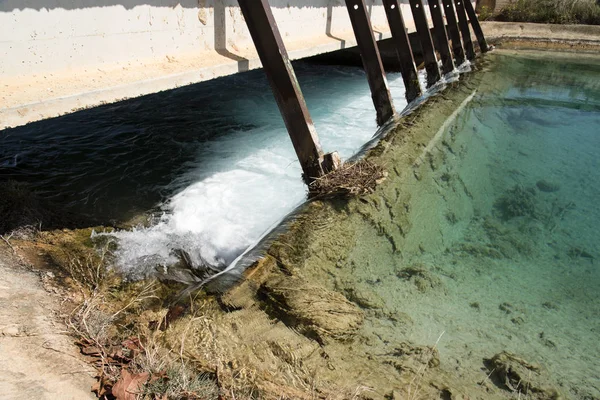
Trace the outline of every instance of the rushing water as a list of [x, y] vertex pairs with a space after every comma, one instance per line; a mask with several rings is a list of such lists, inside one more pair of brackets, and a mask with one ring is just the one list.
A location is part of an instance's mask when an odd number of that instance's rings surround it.
[[[29, 182], [38, 193], [71, 211], [87, 216], [90, 223], [119, 223], [150, 210], [155, 210], [154, 227], [120, 233], [119, 263], [125, 268], [142, 271], [148, 266], [172, 260], [171, 249], [184, 248], [194, 257], [202, 256], [212, 262], [229, 262], [305, 198], [305, 187], [301, 179], [301, 171], [263, 71], [259, 70], [219, 79], [179, 89], [83, 111], [70, 115], [3, 131], [0, 135], [0, 179]], [[296, 63], [296, 72], [325, 151], [337, 150], [344, 159], [351, 156], [376, 133], [375, 115], [365, 75], [360, 68], [323, 66]], [[399, 74], [389, 74], [387, 80], [399, 111], [406, 105], [402, 80]]]

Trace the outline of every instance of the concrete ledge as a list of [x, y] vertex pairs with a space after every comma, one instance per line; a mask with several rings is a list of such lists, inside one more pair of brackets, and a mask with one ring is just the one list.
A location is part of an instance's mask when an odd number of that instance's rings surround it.
[[[65, 0], [30, 2], [9, 0], [0, 3], [0, 55], [3, 61], [0, 65], [0, 130], [102, 104], [153, 93], [257, 68], [261, 66], [237, 3], [230, 0], [186, 0], [175, 4], [169, 0], [101, 0], [93, 3], [83, 0]], [[326, 0], [294, 1], [272, 0], [271, 6], [290, 57], [296, 59], [356, 46], [346, 7]], [[382, 5], [370, 5], [369, 10], [377, 40], [391, 37]], [[410, 13], [408, 5], [403, 5], [404, 11]]]
[[545, 24], [485, 21], [481, 23], [482, 28], [487, 38], [491, 40], [507, 40], [505, 39], [515, 40], [552, 41], [570, 43], [596, 43], [600, 44], [600, 26], [584, 25], [561, 25]]

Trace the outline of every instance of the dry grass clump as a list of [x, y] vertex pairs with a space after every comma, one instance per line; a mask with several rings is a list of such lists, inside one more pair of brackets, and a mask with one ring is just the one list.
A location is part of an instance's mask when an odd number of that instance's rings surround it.
[[98, 288], [89, 294], [85, 294], [83, 302], [73, 311], [68, 321], [68, 325], [78, 338], [82, 353], [95, 359], [94, 364], [97, 368], [99, 373], [99, 389], [109, 382], [114, 383], [117, 379], [123, 366], [129, 363], [131, 357], [123, 353], [120, 337], [119, 326], [126, 313], [134, 313], [144, 306], [149, 300], [156, 299], [157, 282], [148, 282], [139, 288], [137, 292], [129, 298], [117, 304], [107, 287]]
[[105, 245], [97, 252], [91, 250], [82, 254], [78, 257], [67, 254], [67, 261], [64, 266], [73, 279], [93, 292], [99, 289], [105, 283], [108, 274], [107, 259], [110, 253], [109, 245]]
[[383, 181], [387, 175], [381, 166], [366, 160], [362, 160], [354, 163], [345, 163], [339, 168], [313, 181], [309, 186], [309, 197], [314, 198], [331, 198], [341, 196], [357, 196], [372, 193], [377, 185]]
[[83, 290], [86, 296], [91, 296], [95, 293], [105, 290], [120, 283], [121, 279], [112, 267], [114, 254], [113, 254], [116, 244], [114, 240], [108, 237], [102, 237], [98, 240], [90, 238], [93, 229], [71, 231], [70, 230], [39, 232], [36, 237], [35, 249], [43, 250], [51, 264], [58, 270], [69, 277], [76, 290]]
[[182, 355], [175, 356], [172, 351], [168, 350], [157, 342], [156, 338], [150, 337], [142, 350], [133, 360], [130, 368], [138, 375], [146, 375], [148, 378], [141, 388], [138, 398], [147, 399], [165, 398], [170, 399], [188, 399], [217, 400], [221, 393], [215, 379], [210, 375], [198, 372]]
[[495, 19], [499, 21], [526, 22], [561, 24], [579, 24], [600, 25], [600, 2], [597, 0], [513, 0], [499, 12]]

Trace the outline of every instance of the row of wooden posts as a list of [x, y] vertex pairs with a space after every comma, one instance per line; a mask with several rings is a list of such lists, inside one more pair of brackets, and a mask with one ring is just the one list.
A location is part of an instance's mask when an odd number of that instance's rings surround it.
[[[293, 69], [269, 5], [268, 0], [238, 0], [251, 35], [302, 168], [305, 182], [309, 183], [316, 178], [336, 168], [339, 162], [336, 152], [324, 154]], [[475, 57], [469, 26], [469, 21], [483, 53], [489, 50], [471, 0], [428, 0], [436, 46], [431, 36], [422, 0], [409, 0], [427, 74], [427, 87], [433, 86], [443, 75], [452, 71], [466, 59], [471, 60]], [[364, 0], [345, 0], [351, 22], [368, 80], [377, 116], [377, 123], [381, 126], [396, 113], [386, 80], [383, 66]], [[406, 89], [406, 98], [410, 102], [422, 94], [413, 53], [398, 0], [382, 0], [400, 63], [401, 72]], [[439, 54], [442, 66], [440, 71], [436, 54], [436, 49]], [[447, 29], [444, 19], [446, 15]]]

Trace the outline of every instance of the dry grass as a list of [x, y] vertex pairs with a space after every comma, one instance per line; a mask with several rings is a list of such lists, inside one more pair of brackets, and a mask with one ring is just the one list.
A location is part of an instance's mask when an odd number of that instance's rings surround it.
[[98, 370], [99, 381], [98, 385], [99, 391], [107, 384], [111, 384], [117, 381], [121, 373], [122, 363], [114, 361], [113, 355], [115, 346], [119, 341], [118, 323], [120, 319], [128, 310], [149, 300], [155, 298], [156, 282], [149, 282], [133, 297], [118, 307], [107, 297], [108, 290], [99, 286], [90, 294], [85, 296], [84, 300], [72, 313], [68, 321], [68, 326], [79, 339], [82, 349], [92, 349], [94, 355], [98, 360], [95, 365]]
[[600, 25], [600, 3], [596, 0], [513, 0], [499, 12], [495, 19], [499, 21], [526, 22], [560, 24], [579, 24]]
[[312, 182], [309, 186], [309, 197], [314, 198], [330, 198], [342, 196], [357, 196], [372, 193], [377, 185], [385, 179], [386, 174], [381, 166], [365, 160], [362, 160], [354, 163], [345, 163], [340, 168], [321, 177]]
[[83, 286], [87, 288], [92, 292], [96, 291], [105, 283], [108, 272], [108, 259], [110, 255], [110, 244], [106, 244], [100, 248], [97, 252], [91, 249], [83, 254], [74, 255], [65, 251], [65, 255], [67, 261], [64, 265], [67, 271], [73, 279]]
[[214, 378], [209, 375], [197, 372], [181, 354], [175, 355], [157, 342], [155, 336], [147, 339], [143, 351], [132, 362], [134, 371], [142, 373], [149, 373], [151, 378], [146, 384], [143, 389], [141, 398], [146, 399], [164, 398], [173, 399], [192, 399], [215, 400], [219, 398], [220, 390]]

